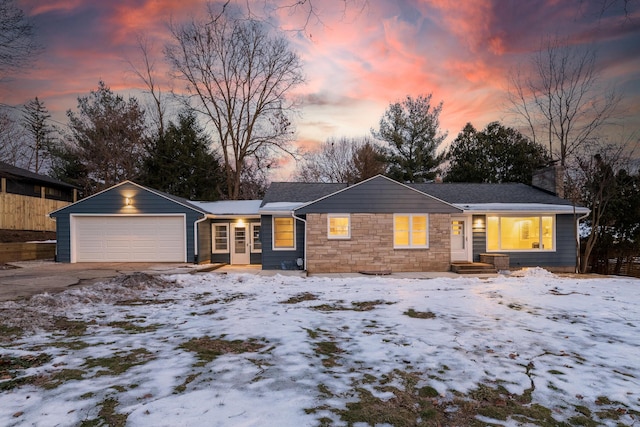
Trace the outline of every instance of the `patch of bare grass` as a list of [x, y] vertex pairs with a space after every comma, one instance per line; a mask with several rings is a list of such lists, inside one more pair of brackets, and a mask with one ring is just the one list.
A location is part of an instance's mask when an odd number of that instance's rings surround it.
[[307, 292], [303, 293], [301, 293], [291, 297], [288, 299], [279, 303], [284, 304], [296, 304], [305, 301], [309, 301], [316, 300], [318, 299], [317, 295]]
[[[457, 425], [472, 426], [502, 425], [508, 421], [544, 427], [578, 425], [600, 425], [595, 421], [590, 421], [593, 414], [586, 408], [577, 408], [575, 416], [567, 423], [554, 419], [552, 410], [541, 405], [531, 403], [530, 392], [526, 392], [522, 395], [511, 394], [502, 386], [481, 384], [475, 389], [465, 394], [454, 392], [441, 396], [436, 389], [425, 383], [422, 373], [396, 370], [391, 373], [377, 378], [369, 374], [354, 383], [352, 394], [356, 398], [346, 404], [346, 408], [333, 408], [329, 405], [322, 404], [315, 408], [306, 409], [307, 413], [315, 413], [327, 410], [336, 414], [345, 425], [351, 426], [360, 423], [364, 425], [423, 426]], [[336, 396], [325, 386], [319, 390], [319, 399], [330, 399]], [[325, 417], [317, 421], [324, 425], [333, 425], [332, 421]], [[374, 391], [383, 393], [388, 397], [380, 398]]]
[[41, 366], [51, 361], [51, 356], [44, 353], [35, 355], [13, 356], [0, 356], [0, 391], [10, 390], [22, 385], [33, 383], [38, 378], [35, 376], [22, 376], [23, 372], [27, 369]]
[[225, 340], [223, 336], [219, 338], [213, 338], [208, 336], [204, 336], [199, 338], [193, 338], [181, 345], [180, 348], [196, 353], [198, 358], [203, 365], [212, 361], [219, 356], [226, 354], [239, 354], [249, 352], [255, 352], [263, 349], [266, 345], [266, 340], [260, 340], [252, 338], [245, 340]]
[[332, 367], [339, 366], [338, 360], [339, 354], [343, 353], [343, 351], [338, 345], [335, 341], [321, 341], [316, 343], [315, 350], [316, 354], [322, 357], [322, 365], [328, 368]]
[[126, 321], [115, 321], [107, 324], [107, 326], [114, 328], [118, 328], [123, 330], [128, 333], [133, 334], [143, 333], [156, 331], [161, 325], [155, 324], [143, 326], [139, 325], [135, 323]]
[[101, 404], [101, 408], [98, 414], [98, 418], [84, 420], [80, 423], [80, 427], [108, 426], [111, 427], [125, 427], [128, 415], [115, 412], [119, 402], [113, 398], [106, 398]]
[[361, 312], [373, 310], [375, 308], [380, 305], [388, 305], [395, 304], [392, 302], [387, 302], [382, 300], [366, 301], [356, 302], [352, 302], [350, 306], [343, 305], [344, 301], [341, 300], [336, 302], [335, 304], [323, 304], [315, 306], [309, 308], [320, 311], [354, 311]]
[[111, 357], [91, 358], [86, 359], [84, 364], [82, 366], [87, 369], [98, 368], [103, 368], [96, 372], [96, 376], [111, 375], [119, 375], [125, 372], [132, 367], [146, 363], [154, 358], [153, 354], [143, 348], [139, 348], [126, 352], [118, 352]]
[[404, 312], [403, 314], [407, 316], [412, 318], [423, 319], [432, 319], [436, 317], [435, 313], [434, 313], [430, 311], [423, 312], [414, 310], [415, 309], [411, 308]]

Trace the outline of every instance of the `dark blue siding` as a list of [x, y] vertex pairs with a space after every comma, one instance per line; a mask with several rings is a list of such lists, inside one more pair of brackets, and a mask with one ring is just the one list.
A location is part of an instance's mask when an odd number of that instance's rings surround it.
[[[547, 267], [575, 267], [576, 261], [576, 242], [574, 232], [575, 229], [573, 215], [556, 215], [556, 251], [523, 252], [517, 251], [513, 252], [505, 251], [500, 251], [500, 253], [508, 254], [510, 259], [510, 266], [514, 268], [521, 267], [534, 267], [538, 266]], [[486, 253], [486, 232], [473, 232], [473, 261], [479, 261], [479, 253]], [[474, 215], [474, 219], [478, 217]]]
[[70, 224], [69, 215], [64, 216], [56, 217], [56, 262], [70, 262], [71, 258], [70, 245]]
[[459, 213], [461, 210], [435, 198], [424, 194], [382, 176], [379, 176], [353, 186], [311, 204], [296, 211], [297, 214], [318, 213], [414, 213], [418, 212], [431, 213]]
[[[71, 262], [70, 237], [70, 215], [78, 214], [131, 215], [171, 214], [186, 214], [186, 236], [187, 262], [195, 262], [194, 222], [204, 217], [203, 214], [187, 206], [131, 183], [126, 182], [68, 206], [52, 214], [57, 222], [57, 261], [62, 262]], [[127, 197], [132, 201], [130, 206], [124, 205]]]
[[472, 244], [473, 254], [472, 261], [479, 262], [480, 258], [479, 254], [486, 252], [486, 215], [473, 215], [472, 220], [473, 225], [477, 220], [481, 219], [485, 225], [484, 229], [472, 231]]
[[296, 249], [289, 251], [272, 250], [273, 242], [272, 232], [273, 232], [272, 215], [263, 215], [261, 222], [262, 252], [262, 269], [268, 270], [277, 269], [282, 269], [283, 263], [287, 268], [295, 266], [298, 258], [304, 258], [304, 251], [305, 227], [302, 221], [296, 220]]

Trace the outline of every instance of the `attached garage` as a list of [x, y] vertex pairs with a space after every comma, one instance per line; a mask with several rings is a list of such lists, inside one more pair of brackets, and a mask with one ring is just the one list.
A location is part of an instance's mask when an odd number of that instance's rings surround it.
[[[199, 227], [207, 217], [207, 213], [197, 206], [186, 200], [128, 181], [117, 185], [51, 213], [50, 216], [56, 220], [57, 245], [56, 259], [60, 262], [206, 262], [210, 257], [210, 237], [205, 237], [211, 232], [205, 227]], [[198, 252], [204, 253], [200, 258]]]
[[71, 243], [72, 257], [71, 262], [186, 262], [186, 231], [185, 216], [151, 216], [71, 216]]

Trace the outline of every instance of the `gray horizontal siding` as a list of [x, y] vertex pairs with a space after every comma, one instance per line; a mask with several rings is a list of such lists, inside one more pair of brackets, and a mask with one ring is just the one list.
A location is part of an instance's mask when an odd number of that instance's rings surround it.
[[[514, 268], [523, 267], [574, 267], [576, 263], [576, 242], [574, 234], [574, 222], [573, 215], [556, 215], [556, 251], [525, 252], [515, 251], [500, 251], [500, 253], [508, 254], [510, 259], [510, 266]], [[486, 232], [473, 232], [473, 261], [479, 261], [479, 255], [486, 252]]]
[[272, 249], [273, 241], [272, 233], [273, 229], [271, 215], [263, 215], [261, 222], [262, 258], [262, 269], [267, 270], [282, 269], [282, 264], [289, 266], [295, 265], [297, 258], [304, 258], [304, 251], [305, 227], [302, 221], [296, 220], [296, 250], [286, 251], [275, 251]]
[[212, 245], [211, 240], [211, 225], [209, 221], [203, 221], [198, 224], [198, 253], [197, 262], [203, 264], [211, 262], [211, 249]]
[[297, 210], [297, 214], [318, 213], [433, 213], [459, 213], [461, 210], [430, 196], [424, 194], [381, 176], [374, 178], [355, 185]]

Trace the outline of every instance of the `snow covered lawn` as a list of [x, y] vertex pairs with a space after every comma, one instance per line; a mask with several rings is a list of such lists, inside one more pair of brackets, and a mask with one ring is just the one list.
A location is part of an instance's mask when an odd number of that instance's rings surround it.
[[415, 280], [384, 277], [336, 278], [204, 274], [167, 276], [164, 281], [140, 275], [53, 295], [38, 295], [27, 301], [0, 303], [0, 426], [107, 425], [160, 426], [519, 425], [636, 425], [640, 424], [640, 280], [627, 278], [561, 278], [536, 268], [514, 277]]

